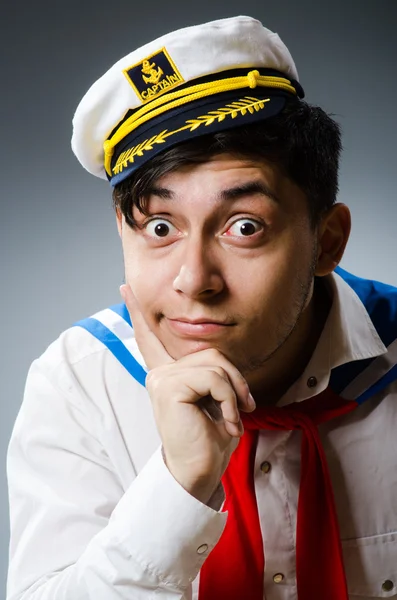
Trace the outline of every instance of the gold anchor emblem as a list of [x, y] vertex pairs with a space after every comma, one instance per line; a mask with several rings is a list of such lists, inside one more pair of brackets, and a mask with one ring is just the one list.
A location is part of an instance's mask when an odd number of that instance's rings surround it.
[[161, 78], [163, 74], [163, 70], [159, 66], [157, 70], [154, 62], [150, 64], [150, 60], [144, 60], [142, 68], [142, 77], [146, 84], [156, 84]]

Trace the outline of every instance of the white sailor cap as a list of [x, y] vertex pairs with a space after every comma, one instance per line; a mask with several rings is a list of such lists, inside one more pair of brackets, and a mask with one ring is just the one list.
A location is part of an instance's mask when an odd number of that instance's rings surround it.
[[266, 28], [257, 20], [246, 16], [238, 16], [178, 30], [163, 36], [132, 52], [120, 60], [92, 85], [79, 104], [73, 119], [72, 148], [81, 164], [92, 174], [110, 181], [113, 186], [121, 182], [149, 160], [169, 147], [196, 137], [262, 120], [275, 115], [282, 110], [288, 98], [304, 96], [293, 60], [287, 48], [277, 35]]

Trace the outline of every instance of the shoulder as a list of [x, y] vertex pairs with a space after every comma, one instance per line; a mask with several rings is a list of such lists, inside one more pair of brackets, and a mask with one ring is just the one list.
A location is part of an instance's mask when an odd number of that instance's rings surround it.
[[397, 287], [379, 281], [358, 277], [338, 267], [334, 270], [353, 290], [357, 295], [363, 304], [371, 319], [383, 343], [388, 347], [397, 337]]
[[395, 309], [397, 310], [397, 287], [391, 285], [380, 281], [359, 277], [339, 267], [334, 270], [344, 281], [350, 285], [364, 303], [368, 303], [370, 305], [381, 298], [386, 298], [393, 304]]
[[71, 368], [80, 363], [89, 360], [96, 355], [106, 353], [106, 348], [100, 340], [79, 324], [93, 317], [89, 317], [75, 324], [74, 324], [60, 334], [45, 350], [34, 362], [45, 368], [48, 373], [58, 369], [64, 364], [67, 364]]
[[144, 386], [146, 374], [143, 359], [137, 346], [127, 309], [123, 303], [102, 310], [77, 322], [61, 334], [34, 363], [35, 367], [40, 369], [49, 378], [62, 383], [62, 387], [68, 386], [73, 379], [73, 388], [76, 383], [76, 379], [82, 384], [92, 385], [94, 381], [123, 376], [127, 374], [129, 378], [135, 380], [140, 386]]

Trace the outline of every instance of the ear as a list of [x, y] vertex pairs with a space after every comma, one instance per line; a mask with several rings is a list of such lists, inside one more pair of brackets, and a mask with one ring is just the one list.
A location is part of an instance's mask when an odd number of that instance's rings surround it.
[[317, 265], [315, 275], [322, 276], [329, 274], [333, 271], [342, 259], [349, 238], [351, 227], [351, 218], [350, 211], [346, 205], [338, 203], [331, 208], [322, 219], [318, 229], [318, 248]]
[[123, 221], [123, 216], [120, 209], [118, 208], [116, 208], [116, 221], [117, 225], [118, 233], [121, 239], [122, 235]]

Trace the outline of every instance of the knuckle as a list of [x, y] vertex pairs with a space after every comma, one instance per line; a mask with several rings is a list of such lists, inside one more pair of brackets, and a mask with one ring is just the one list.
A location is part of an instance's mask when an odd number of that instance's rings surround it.
[[216, 366], [211, 368], [212, 372], [216, 373], [217, 375], [226, 380], [228, 380], [227, 372], [226, 372], [224, 368], [219, 366]]
[[152, 392], [157, 392], [161, 388], [163, 380], [162, 372], [160, 367], [150, 370], [146, 376], [145, 383], [146, 388]]
[[219, 350], [215, 348], [210, 348], [203, 351], [207, 354], [208, 359], [212, 361], [210, 362], [219, 362], [221, 356], [223, 359], [223, 356]]
[[156, 385], [156, 374], [155, 370], [150, 370], [147, 374], [146, 376], [145, 383], [146, 388], [154, 388], [152, 387]]
[[232, 379], [237, 391], [241, 393], [248, 389], [248, 385], [246, 380], [245, 378], [237, 368], [233, 365], [232, 368], [230, 375]]
[[145, 385], [148, 386], [151, 382], [153, 379], [153, 370], [150, 370], [147, 374], [145, 380]]
[[217, 386], [217, 387], [221, 386], [224, 391], [223, 393], [228, 394], [232, 392], [234, 393], [230, 380], [228, 377], [227, 373], [221, 370], [220, 370], [216, 372], [212, 371], [212, 376], [211, 374], [213, 384]]
[[237, 368], [236, 370], [236, 374], [238, 382], [238, 384], [242, 386], [244, 389], [248, 389], [248, 384], [245, 378], [240, 372]]

